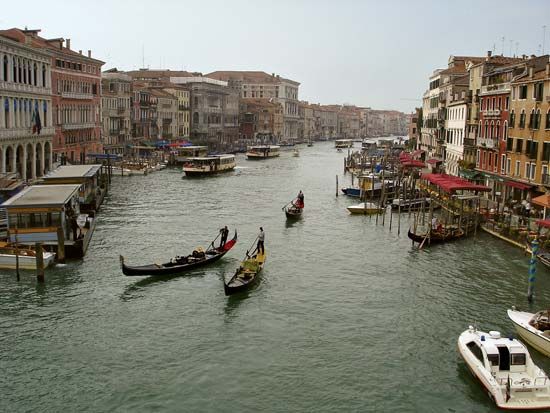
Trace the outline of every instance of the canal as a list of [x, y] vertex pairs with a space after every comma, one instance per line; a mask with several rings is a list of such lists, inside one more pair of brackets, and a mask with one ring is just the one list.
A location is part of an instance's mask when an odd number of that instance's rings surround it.
[[[183, 178], [178, 170], [166, 170], [143, 177], [115, 177], [86, 258], [46, 272], [46, 283], [38, 286], [32, 273], [25, 272], [18, 284], [12, 271], [3, 271], [0, 276], [0, 412], [60, 411], [119, 412], [185, 411], [190, 412], [335, 412], [486, 412], [497, 411], [457, 354], [456, 339], [474, 321], [482, 330], [499, 330], [507, 335], [514, 329], [505, 312], [512, 304], [527, 309], [527, 259], [521, 251], [482, 233], [473, 239], [416, 251], [406, 236], [408, 225], [404, 214], [399, 236], [395, 214], [391, 233], [387, 214], [384, 227], [372, 217], [350, 216], [344, 207], [355, 202], [343, 196], [335, 198], [335, 177], [338, 173], [341, 185], [350, 179], [343, 176], [343, 153], [336, 153], [332, 143], [316, 143], [312, 148], [300, 147], [300, 158], [284, 150], [280, 158], [253, 162], [238, 156], [238, 170], [222, 176], [198, 179]], [[223, 225], [238, 229], [239, 240], [235, 248], [219, 263], [183, 276], [159, 279], [124, 277], [119, 269], [119, 253], [131, 264], [157, 262], [209, 244]], [[235, 270], [261, 226], [266, 232], [267, 264], [257, 287], [242, 296], [224, 297], [222, 279]], [[550, 273], [539, 265], [534, 310], [546, 308], [550, 302]], [[302, 189], [305, 195], [305, 216], [298, 222], [288, 224], [281, 208]], [[536, 362], [550, 372], [550, 362], [532, 350]]]

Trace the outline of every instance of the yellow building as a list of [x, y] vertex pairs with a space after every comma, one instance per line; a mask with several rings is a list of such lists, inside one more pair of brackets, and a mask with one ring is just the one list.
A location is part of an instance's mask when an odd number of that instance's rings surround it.
[[506, 145], [506, 162], [505, 169], [506, 175], [516, 183], [515, 188], [524, 191], [522, 198], [529, 192], [547, 192], [550, 188], [549, 166], [550, 160], [550, 68], [549, 55], [533, 59], [532, 65], [521, 75], [516, 77], [512, 84], [509, 127], [509, 133]]
[[183, 138], [188, 139], [190, 135], [190, 92], [187, 88], [181, 87], [169, 87], [163, 89], [177, 98], [178, 102], [176, 123], [177, 125], [177, 133], [176, 131], [177, 138]]

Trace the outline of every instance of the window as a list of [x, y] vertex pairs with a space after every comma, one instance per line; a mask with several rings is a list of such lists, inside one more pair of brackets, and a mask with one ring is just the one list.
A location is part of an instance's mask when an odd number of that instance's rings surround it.
[[530, 114], [528, 126], [531, 129], [536, 129], [534, 128], [535, 120], [535, 110], [533, 109]]
[[519, 128], [525, 128], [525, 124], [526, 116], [525, 111], [523, 108], [520, 115]]
[[511, 159], [509, 158], [507, 158], [506, 163], [506, 174], [508, 174], [509, 175], [511, 171]]
[[550, 142], [544, 142], [543, 145], [543, 152], [542, 161], [550, 162]]
[[536, 165], [535, 163], [531, 163], [531, 167], [530, 170], [531, 174], [530, 175], [530, 179], [533, 180], [535, 179]]
[[547, 112], [546, 116], [545, 129], [550, 129], [550, 108]]
[[506, 141], [506, 151], [511, 152], [513, 151], [513, 146], [514, 140], [515, 139], [511, 138]]
[[483, 354], [481, 349], [475, 342], [471, 342], [467, 344], [467, 346], [468, 348], [477, 359], [482, 363], [483, 363]]
[[7, 56], [4, 56], [3, 59], [3, 79], [4, 81], [8, 81], [8, 60]]
[[534, 129], [538, 130], [540, 127], [540, 117], [541, 119], [540, 109], [537, 109], [536, 114], [535, 112], [533, 128]]
[[543, 97], [544, 87], [544, 83], [542, 82], [540, 82], [535, 84], [534, 85], [533, 91], [534, 95], [534, 99], [539, 102], [542, 101]]
[[512, 110], [509, 115], [509, 123], [512, 128], [515, 126], [515, 114], [514, 110]]
[[487, 357], [490, 365], [493, 366], [498, 366], [499, 364], [499, 354], [487, 354]]
[[506, 172], [506, 168], [505, 170], [506, 162], [506, 155], [503, 154], [501, 157], [501, 171], [504, 175]]
[[548, 165], [543, 165], [542, 168], [542, 178], [543, 184], [546, 184], [548, 181]]
[[509, 104], [510, 98], [507, 96], [505, 99], [505, 103], [504, 110], [509, 110]]
[[520, 176], [521, 163], [518, 159], [515, 164], [515, 176]]
[[525, 173], [524, 177], [527, 179], [531, 178], [530, 177], [530, 166], [531, 166], [530, 164], [526, 162], [525, 165]]
[[527, 99], [527, 85], [520, 85], [519, 88], [519, 98], [520, 100], [524, 100]]

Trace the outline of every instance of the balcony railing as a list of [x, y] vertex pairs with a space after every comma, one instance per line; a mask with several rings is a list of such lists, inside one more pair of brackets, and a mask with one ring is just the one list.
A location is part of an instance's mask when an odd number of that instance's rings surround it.
[[80, 99], [89, 100], [94, 98], [94, 95], [90, 93], [85, 93], [67, 92], [63, 92], [62, 91], [61, 96], [65, 98], [76, 99]]
[[496, 139], [488, 138], [478, 138], [477, 141], [477, 146], [479, 147], [483, 147], [491, 149], [497, 148], [497, 141]]
[[482, 112], [484, 115], [484, 117], [500, 117], [501, 111], [498, 109], [494, 109], [490, 110], [485, 110]]
[[45, 88], [32, 85], [15, 83], [11, 82], [4, 81], [0, 81], [0, 90], [3, 90], [19, 92], [27, 92], [39, 94], [51, 95], [51, 88], [49, 87]]
[[41, 129], [40, 135], [32, 134], [32, 130], [29, 128], [22, 128], [4, 129], [0, 130], [0, 139], [23, 138], [34, 136], [41, 136], [41, 137], [53, 135], [55, 134], [55, 127], [45, 127]]
[[481, 94], [497, 93], [501, 93], [510, 92], [510, 84], [506, 83], [502, 84], [486, 85], [481, 87]]
[[65, 130], [71, 130], [86, 129], [95, 128], [97, 124], [93, 123], [74, 123], [70, 124], [65, 124], [61, 125], [62, 129]]

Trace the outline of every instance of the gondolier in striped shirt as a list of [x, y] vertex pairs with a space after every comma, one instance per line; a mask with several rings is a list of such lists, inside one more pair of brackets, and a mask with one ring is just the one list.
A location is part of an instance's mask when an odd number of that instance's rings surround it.
[[256, 249], [258, 253], [264, 254], [265, 252], [264, 246], [265, 234], [262, 227], [260, 227], [260, 232], [258, 235], [258, 241]]

